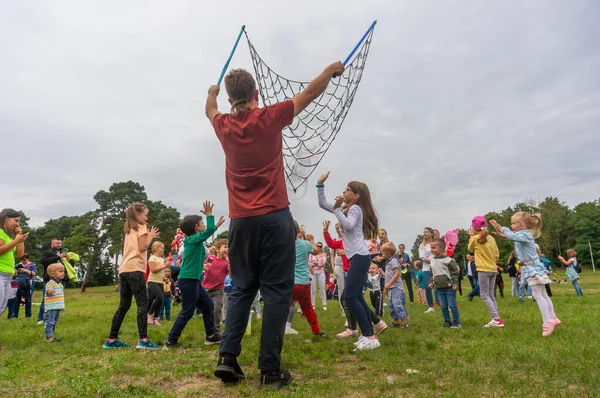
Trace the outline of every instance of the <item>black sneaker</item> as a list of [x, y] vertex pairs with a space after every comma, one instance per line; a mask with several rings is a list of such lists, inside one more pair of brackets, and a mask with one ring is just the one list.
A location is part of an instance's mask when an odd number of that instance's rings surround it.
[[212, 336], [206, 337], [204, 344], [207, 345], [216, 345], [220, 343], [222, 339], [221, 335], [214, 333]]
[[243, 380], [245, 376], [235, 357], [232, 356], [228, 357], [221, 355], [214, 373], [215, 376], [221, 379], [222, 382], [226, 384], [233, 383], [238, 383]]
[[182, 350], [186, 348], [178, 342], [168, 342], [168, 341], [164, 344], [163, 349], [165, 350], [174, 349], [178, 349]]
[[261, 387], [267, 387], [273, 389], [278, 389], [291, 383], [292, 378], [289, 372], [283, 369], [279, 369], [278, 371], [262, 371], [261, 376], [260, 383]]
[[473, 296], [469, 295], [467, 295], [467, 298], [469, 302], [472, 302], [473, 300]]
[[314, 336], [323, 338], [324, 336], [325, 338], [325, 333], [321, 332], [317, 333], [315, 333]]
[[440, 327], [443, 328], [449, 328], [451, 327], [451, 323], [450, 322], [446, 322]]

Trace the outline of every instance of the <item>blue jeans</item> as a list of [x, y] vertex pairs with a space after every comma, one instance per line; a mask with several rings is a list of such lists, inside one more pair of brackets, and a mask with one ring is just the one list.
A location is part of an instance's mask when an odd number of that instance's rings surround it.
[[475, 276], [471, 275], [467, 275], [471, 286], [472, 290], [476, 290], [475, 289], [478, 285], [478, 278]]
[[576, 279], [572, 281], [572, 283], [575, 289], [577, 296], [584, 296], [584, 294], [581, 287], [580, 286], [578, 282], [578, 279]]
[[50, 310], [46, 312], [46, 317], [44, 326], [45, 336], [47, 339], [52, 337], [54, 336], [54, 332], [60, 316], [60, 311], [62, 310]]
[[16, 308], [19, 304], [16, 299], [16, 297], [8, 300], [7, 304], [6, 311], [8, 314], [8, 315], [7, 319], [11, 319], [16, 318], [15, 313], [15, 306]]
[[20, 311], [20, 307], [21, 301], [24, 296], [25, 300], [25, 314], [26, 318], [31, 318], [32, 314], [32, 299], [30, 286], [25, 287], [19, 287], [17, 291], [17, 297], [16, 295], [17, 305], [15, 308], [15, 318], [19, 318], [18, 317]]
[[162, 321], [164, 313], [166, 315], [166, 319], [169, 320], [171, 319], [171, 306], [172, 298], [171, 296], [168, 296], [164, 297], [162, 306], [159, 312], [159, 317]]
[[203, 320], [205, 328], [205, 332], [207, 336], [212, 336], [215, 332], [213, 307], [213, 303], [205, 289], [201, 285], [201, 281], [196, 279], [178, 278], [178, 286], [181, 292], [182, 302], [182, 308], [175, 321], [168, 337], [168, 341], [172, 343], [177, 342], [189, 320], [193, 317], [196, 307], [202, 308]]
[[512, 297], [519, 296], [519, 287], [518, 278], [516, 277], [511, 277], [512, 283], [512, 289], [511, 293]]
[[388, 295], [388, 309], [393, 320], [402, 320], [409, 317], [405, 309], [406, 299], [405, 290], [395, 287], [397, 288], [391, 288]]
[[452, 312], [452, 316], [454, 320], [454, 325], [460, 324], [460, 317], [458, 308], [456, 304], [456, 291], [450, 288], [444, 289], [436, 289], [440, 303], [440, 306], [445, 323], [452, 323], [450, 317], [450, 311]]
[[44, 315], [45, 315], [44, 311], [45, 291], [46, 286], [46, 282], [43, 283], [42, 292], [42, 298], [38, 314], [38, 321], [44, 321]]
[[356, 320], [361, 330], [363, 336], [368, 337], [373, 336], [374, 332], [372, 327], [370, 315], [371, 311], [364, 299], [363, 290], [364, 283], [366, 282], [368, 270], [371, 263], [370, 255], [359, 255], [355, 254], [350, 260], [351, 264], [345, 283], [345, 288], [343, 294], [343, 299], [352, 315]]
[[425, 287], [426, 297], [427, 303], [429, 307], [433, 307], [434, 302], [433, 301], [432, 289], [428, 287], [431, 279], [431, 272], [429, 271], [423, 271], [423, 283], [425, 284], [426, 288]]

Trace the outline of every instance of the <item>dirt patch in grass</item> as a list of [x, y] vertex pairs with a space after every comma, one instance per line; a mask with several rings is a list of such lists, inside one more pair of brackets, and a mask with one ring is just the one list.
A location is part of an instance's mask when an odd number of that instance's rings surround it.
[[210, 378], [202, 376], [195, 376], [173, 382], [170, 386], [169, 390], [173, 392], [175, 396], [189, 395], [190, 396], [220, 396], [223, 392], [223, 385], [221, 381], [215, 378]]

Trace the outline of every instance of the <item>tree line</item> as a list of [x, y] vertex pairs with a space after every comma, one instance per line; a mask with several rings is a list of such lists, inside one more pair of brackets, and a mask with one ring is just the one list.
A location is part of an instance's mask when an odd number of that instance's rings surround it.
[[63, 247], [80, 255], [81, 259], [79, 266], [85, 270], [85, 276], [81, 286], [83, 292], [89, 286], [111, 285], [118, 279], [118, 264], [123, 249], [125, 212], [128, 206], [135, 202], [144, 202], [149, 208], [148, 226], [157, 226], [162, 232], [160, 239], [168, 250], [180, 220], [180, 214], [178, 210], [159, 201], [150, 200], [146, 194], [144, 186], [132, 181], [113, 183], [108, 190], [98, 191], [93, 197], [96, 203], [96, 208], [81, 215], [67, 216], [48, 220], [41, 227], [30, 228], [26, 214], [22, 212], [22, 227], [25, 232], [30, 232], [26, 245], [26, 251], [30, 256], [31, 261], [38, 262], [41, 257], [41, 253], [49, 247], [51, 239], [55, 237], [63, 239]]
[[[48, 248], [53, 237], [63, 238], [63, 247], [80, 255], [81, 259], [79, 266], [86, 271], [82, 286], [82, 292], [88, 286], [112, 285], [118, 278], [118, 266], [123, 247], [125, 211], [130, 204], [140, 201], [146, 204], [149, 209], [148, 225], [158, 227], [161, 231], [160, 239], [168, 251], [181, 217], [178, 210], [161, 202], [149, 199], [143, 186], [136, 181], [114, 183], [106, 190], [100, 190], [93, 197], [96, 203], [96, 208], [81, 215], [71, 216], [64, 216], [46, 221], [42, 226], [34, 228], [29, 227], [27, 215], [23, 212], [22, 227], [25, 232], [31, 232], [25, 246], [32, 261], [39, 261], [42, 251]], [[590, 244], [594, 258], [600, 258], [600, 199], [590, 202], [581, 203], [572, 208], [554, 197], [549, 197], [541, 202], [528, 201], [519, 203], [500, 211], [491, 211], [484, 216], [488, 219], [495, 218], [501, 225], [510, 227], [510, 218], [517, 211], [538, 212], [542, 214], [543, 226], [542, 235], [537, 241], [546, 257], [550, 259], [554, 266], [560, 266], [557, 255], [566, 255], [567, 248], [575, 248], [581, 263], [591, 268]], [[457, 262], [463, 263], [467, 253], [468, 235], [465, 229], [459, 231], [459, 242], [455, 250]], [[504, 239], [496, 239], [501, 253], [500, 263], [505, 263], [512, 250], [512, 245]], [[413, 259], [418, 258], [418, 247], [422, 240], [422, 235], [417, 235], [412, 250]], [[224, 231], [215, 238], [226, 238], [228, 232]]]
[[[542, 214], [542, 234], [536, 241], [540, 246], [542, 253], [549, 259], [553, 267], [562, 267], [561, 263], [557, 259], [559, 255], [566, 256], [567, 249], [572, 248], [578, 253], [578, 259], [585, 267], [592, 269], [592, 255], [595, 260], [600, 258], [600, 199], [590, 202], [583, 202], [572, 208], [555, 197], [548, 197], [540, 202], [530, 200], [526, 202], [520, 202], [501, 211], [493, 211], [485, 214], [486, 220], [495, 219], [503, 226], [510, 227], [511, 218], [513, 214], [519, 211]], [[462, 264], [466, 257], [469, 237], [465, 229], [459, 231], [459, 242], [455, 251], [457, 261]], [[501, 238], [495, 237], [500, 251], [500, 260], [502, 264], [506, 263], [513, 248], [513, 244]], [[417, 235], [411, 253], [414, 258], [418, 258], [418, 248], [422, 240], [422, 235]], [[443, 235], [445, 231], [440, 231]]]

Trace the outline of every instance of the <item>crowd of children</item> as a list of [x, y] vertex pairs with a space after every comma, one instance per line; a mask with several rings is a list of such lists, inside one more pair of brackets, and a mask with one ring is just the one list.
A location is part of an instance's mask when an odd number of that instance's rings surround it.
[[[388, 328], [381, 319], [387, 306], [394, 327], [409, 328], [406, 287], [413, 303], [412, 285], [414, 281], [417, 303], [429, 305], [426, 313], [435, 312], [434, 307], [439, 305], [444, 321], [441, 327], [462, 328], [456, 298], [462, 271], [453, 258], [446, 254], [446, 242], [430, 228], [425, 228], [419, 251], [421, 258], [412, 263], [402, 244], [397, 247], [383, 235], [366, 240], [361, 236], [365, 229], [358, 222], [360, 214], [352, 225], [348, 220], [355, 193], [348, 187], [342, 198], [336, 198], [336, 207], [326, 202], [322, 191], [325, 175], [318, 184], [320, 205], [334, 213], [340, 222], [337, 226], [338, 240], [333, 240], [328, 232], [329, 222], [324, 222], [323, 237], [329, 248], [333, 274], [326, 281], [328, 256], [320, 242], [297, 225], [295, 284], [286, 329], [286, 334], [298, 334], [291, 326], [297, 301], [314, 335], [323, 336], [315, 309], [317, 287], [325, 312], [327, 300], [338, 296], [346, 321], [346, 331], [335, 336], [339, 339], [358, 335], [357, 322], [361, 333], [356, 349], [372, 349], [380, 346], [375, 336]], [[206, 226], [201, 216], [186, 216], [181, 224], [179, 260], [170, 255], [165, 259], [164, 244], [153, 240], [159, 237], [159, 230], [146, 228], [148, 208], [139, 202], [128, 207], [124, 252], [120, 268], [120, 302], [104, 348], [119, 348], [129, 346], [118, 338], [121, 323], [134, 297], [138, 308], [138, 348], [159, 348], [147, 337], [147, 325], [160, 326], [163, 319], [170, 321], [173, 296], [179, 296], [183, 303], [164, 348], [182, 347], [177, 340], [196, 310], [202, 314], [206, 335], [205, 344], [219, 344], [222, 325], [226, 317], [228, 297], [234, 286], [229, 265], [227, 240], [219, 239], [210, 249], [204, 244], [223, 222], [223, 217], [215, 224], [211, 204], [206, 202], [203, 212], [206, 216]], [[543, 320], [543, 336], [548, 337], [561, 322], [556, 316], [548, 284], [561, 282], [551, 280], [534, 239], [541, 231], [541, 215], [519, 212], [514, 215], [510, 230], [490, 220], [494, 234], [514, 242], [515, 247], [505, 267], [498, 264], [499, 252], [495, 241], [488, 233], [487, 219], [480, 216], [473, 218], [469, 231], [468, 261], [465, 271], [472, 285], [469, 301], [479, 295], [489, 311], [491, 319], [484, 327], [504, 327], [496, 301], [496, 290], [503, 281], [500, 273], [506, 271], [512, 279], [512, 294], [522, 300], [528, 288], [539, 307]], [[60, 342], [54, 334], [60, 315], [65, 308], [62, 280], [65, 273], [64, 265], [57, 263], [48, 267], [47, 272], [50, 280], [45, 286], [45, 337], [48, 342]], [[15, 268], [7, 301], [8, 318], [15, 317], [22, 301], [25, 305], [27, 317], [31, 317], [31, 281], [37, 269], [25, 253]], [[574, 249], [568, 249], [568, 259], [560, 258], [578, 296], [584, 296], [578, 282], [580, 269]], [[353, 278], [350, 270], [354, 256], [368, 256], [368, 268], [360, 264], [361, 273]], [[177, 261], [180, 265], [177, 283], [171, 277], [171, 268]], [[260, 320], [260, 294], [252, 305]], [[367, 306], [363, 296], [368, 289], [372, 309]], [[356, 301], [348, 300], [348, 286]], [[149, 246], [152, 254], [146, 261], [146, 251]]]

